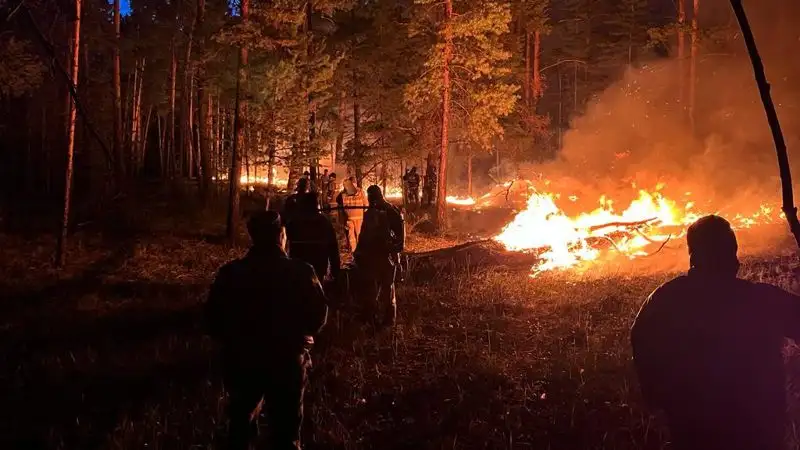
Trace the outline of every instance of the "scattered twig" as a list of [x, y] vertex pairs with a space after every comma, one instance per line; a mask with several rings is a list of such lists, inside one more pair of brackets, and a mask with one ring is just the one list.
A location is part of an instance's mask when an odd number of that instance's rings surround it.
[[656, 251], [647, 255], [646, 256], [646, 257], [650, 257], [655, 255], [662, 251], [665, 247], [667, 243], [671, 240], [672, 236], [671, 233], [667, 238]]

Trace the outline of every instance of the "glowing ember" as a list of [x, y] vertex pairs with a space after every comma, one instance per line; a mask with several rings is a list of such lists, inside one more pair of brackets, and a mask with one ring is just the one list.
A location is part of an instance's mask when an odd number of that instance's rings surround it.
[[[703, 215], [715, 212], [700, 213], [693, 210], [695, 206], [692, 201], [682, 205], [665, 197], [659, 192], [639, 191], [639, 196], [620, 213], [614, 211], [613, 202], [604, 196], [599, 199], [600, 207], [590, 212], [570, 217], [556, 205], [559, 195], [534, 190], [528, 199], [526, 208], [518, 214], [495, 239], [511, 251], [540, 251], [541, 262], [533, 268], [532, 276], [547, 270], [573, 267], [583, 262], [597, 260], [602, 254], [601, 245], [603, 241], [630, 259], [646, 255], [649, 247], [660, 246], [671, 237], [679, 237], [683, 235], [687, 226]], [[734, 228], [748, 228], [756, 224], [773, 223], [783, 217], [768, 205], [761, 205], [760, 210], [750, 215], [740, 214], [728, 215]], [[578, 199], [571, 195], [565, 199], [574, 202]], [[672, 236], [663, 230], [668, 227], [672, 229]]]
[[477, 201], [471, 197], [467, 197], [447, 196], [446, 199], [447, 203], [450, 204], [462, 206], [467, 206], [474, 205]]

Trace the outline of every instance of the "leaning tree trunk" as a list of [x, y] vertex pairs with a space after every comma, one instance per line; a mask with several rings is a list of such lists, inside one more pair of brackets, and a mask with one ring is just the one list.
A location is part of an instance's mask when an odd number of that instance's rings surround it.
[[446, 208], [447, 182], [447, 166], [449, 135], [450, 103], [451, 86], [450, 73], [450, 63], [453, 53], [453, 36], [452, 23], [453, 11], [452, 0], [445, 0], [445, 15], [444, 34], [445, 38], [442, 77], [443, 84], [442, 89], [442, 111], [441, 144], [439, 154], [439, 168], [437, 184], [436, 207], [436, 228], [440, 231], [446, 230], [447, 225], [447, 212]]
[[[67, 158], [65, 172], [65, 177], [63, 211], [61, 223], [61, 228], [58, 237], [55, 260], [56, 265], [60, 267], [64, 265], [66, 258], [66, 246], [68, 233], [74, 158], [74, 151], [76, 116], [76, 106], [74, 97], [73, 96], [69, 109], [69, 124], [67, 132]], [[70, 83], [74, 83], [78, 81], [79, 71], [80, 29], [81, 21], [81, 0], [75, 0], [75, 18], [73, 29], [71, 56], [71, 78]]]
[[697, 75], [696, 71], [698, 50], [698, 40], [699, 28], [698, 24], [699, 4], [699, 0], [694, 0], [693, 5], [692, 27], [691, 38], [691, 54], [690, 69], [689, 100], [689, 113], [691, 126], [694, 131], [695, 123], [696, 93]]
[[123, 147], [121, 93], [121, 84], [120, 51], [121, 37], [120, 0], [114, 0], [113, 9], [113, 18], [115, 34], [115, 40], [113, 48], [113, 100], [114, 104], [113, 115], [113, 138], [114, 154], [116, 166], [117, 187], [121, 187], [125, 174], [125, 160], [123, 152]]
[[[248, 57], [248, 48], [240, 46], [236, 86], [233, 141], [231, 163], [229, 174], [229, 203], [226, 227], [226, 235], [229, 243], [234, 244], [239, 218], [240, 188], [241, 156], [240, 152], [244, 146], [244, 136], [242, 128], [242, 122], [246, 105], [246, 101], [242, 99], [241, 89], [246, 80]], [[243, 24], [247, 24], [249, 13], [249, 0], [241, 0], [241, 19]]]
[[800, 248], [800, 222], [797, 215], [797, 209], [794, 204], [791, 170], [785, 141], [775, 106], [770, 93], [771, 88], [766, 76], [765, 70], [757, 48], [755, 40], [741, 0], [731, 0], [731, 4], [741, 28], [743, 36], [753, 67], [754, 74], [760, 95], [771, 131], [777, 155], [782, 189], [782, 209], [797, 244]]

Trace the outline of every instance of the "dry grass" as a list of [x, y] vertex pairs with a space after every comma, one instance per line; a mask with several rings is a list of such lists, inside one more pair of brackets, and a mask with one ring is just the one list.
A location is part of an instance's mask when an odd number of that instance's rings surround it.
[[[642, 409], [630, 360], [628, 329], [642, 299], [669, 274], [643, 276], [550, 274], [531, 280], [525, 269], [483, 266], [439, 273], [434, 282], [408, 283], [399, 287], [399, 325], [395, 333], [376, 334], [335, 312], [316, 352], [306, 431], [308, 448], [367, 449], [513, 448], [518, 449], [662, 449], [667, 439], [661, 423]], [[211, 448], [224, 430], [225, 396], [213, 358], [215, 348], [199, 329], [198, 313], [211, 277], [219, 265], [242, 252], [210, 242], [203, 229], [179, 236], [164, 226], [149, 234], [113, 243], [88, 232], [72, 240], [70, 269], [59, 273], [48, 267], [52, 240], [0, 236], [3, 292], [10, 293], [0, 306], [1, 322], [0, 398], [6, 399], [0, 417], [0, 448], [127, 449], [151, 448], [172, 449]], [[746, 276], [786, 284], [789, 259], [749, 261]], [[800, 392], [791, 376], [792, 412], [800, 405]], [[800, 368], [794, 347], [786, 351], [792, 371]]]

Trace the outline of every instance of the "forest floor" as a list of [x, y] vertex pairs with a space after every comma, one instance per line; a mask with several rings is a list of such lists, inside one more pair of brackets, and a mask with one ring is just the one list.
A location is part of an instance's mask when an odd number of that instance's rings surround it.
[[[662, 272], [648, 275], [551, 273], [532, 279], [524, 266], [465, 265], [441, 271], [435, 278], [415, 276], [414, 270], [398, 288], [399, 317], [397, 331], [377, 334], [333, 311], [315, 360], [308, 400], [305, 439], [307, 449], [664, 449], [668, 439], [662, 421], [643, 408], [631, 362], [628, 330], [645, 295], [674, 274]], [[85, 226], [70, 239], [68, 267], [57, 272], [51, 266], [54, 237], [0, 234], [0, 293], [0, 399], [0, 448], [127, 449], [171, 449], [214, 448], [224, 434], [226, 397], [215, 360], [215, 344], [201, 332], [200, 313], [210, 281], [219, 266], [243, 253], [244, 246], [234, 250], [220, 243], [222, 216], [218, 214], [187, 214], [172, 210], [171, 215], [148, 220], [147, 230], [107, 232]], [[748, 259], [743, 271], [746, 277], [787, 285], [790, 259], [775, 256]], [[792, 416], [800, 418], [800, 388], [794, 377], [800, 372], [797, 347], [787, 347]], [[445, 246], [461, 237], [440, 238], [436, 244], [418, 234], [410, 239], [412, 247]], [[788, 431], [791, 448], [798, 448], [798, 438]]]

